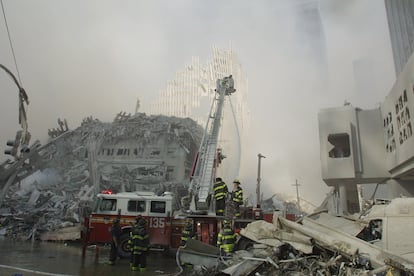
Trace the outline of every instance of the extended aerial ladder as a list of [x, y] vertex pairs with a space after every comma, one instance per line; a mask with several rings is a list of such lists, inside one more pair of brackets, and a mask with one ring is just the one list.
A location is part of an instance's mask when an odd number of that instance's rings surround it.
[[222, 79], [218, 79], [216, 85], [216, 92], [207, 122], [201, 144], [196, 159], [189, 188], [189, 192], [191, 197], [190, 207], [190, 211], [199, 213], [202, 212], [204, 213], [209, 211], [210, 204], [210, 200], [209, 196], [213, 190], [216, 169], [222, 158], [221, 152], [218, 148], [218, 139], [224, 104], [225, 96], [230, 95], [236, 91], [234, 88], [234, 81], [231, 75], [229, 77], [225, 77]]

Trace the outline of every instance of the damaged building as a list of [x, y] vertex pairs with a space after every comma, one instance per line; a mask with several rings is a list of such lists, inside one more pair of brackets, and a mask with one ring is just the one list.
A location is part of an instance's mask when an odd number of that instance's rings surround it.
[[[131, 115], [120, 112], [111, 123], [105, 123], [91, 117], [85, 118], [80, 127], [70, 131], [66, 128], [55, 129], [51, 132], [55, 137], [42, 147], [37, 141], [32, 147], [30, 152], [14, 162], [9, 160], [2, 164], [0, 174], [2, 193], [0, 211], [0, 234], [16, 239], [76, 239], [80, 236], [79, 226], [85, 211], [90, 207], [95, 195], [102, 190], [108, 189], [118, 192], [124, 191], [145, 190], [160, 193], [167, 191], [172, 192], [179, 198], [187, 193], [190, 170], [204, 130], [194, 120], [158, 115], [147, 116], [144, 112]], [[55, 230], [63, 231], [59, 235], [52, 234]], [[70, 231], [60, 230], [75, 227]], [[22, 166], [15, 167], [17, 163]]]

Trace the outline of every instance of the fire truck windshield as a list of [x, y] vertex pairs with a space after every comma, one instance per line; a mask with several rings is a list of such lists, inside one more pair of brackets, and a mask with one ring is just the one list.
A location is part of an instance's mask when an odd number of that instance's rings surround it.
[[116, 211], [116, 206], [117, 200], [115, 199], [103, 199], [103, 200], [101, 204], [101, 208], [99, 208], [103, 211]]
[[117, 204], [117, 200], [115, 199], [110, 199], [99, 197], [101, 198], [97, 198], [94, 208], [93, 212], [110, 211], [116, 211]]

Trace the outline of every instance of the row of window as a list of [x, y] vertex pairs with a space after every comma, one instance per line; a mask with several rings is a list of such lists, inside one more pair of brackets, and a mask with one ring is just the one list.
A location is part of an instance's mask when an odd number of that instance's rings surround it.
[[[408, 101], [407, 92], [405, 89], [403, 92], [395, 102], [395, 106], [396, 118], [398, 132], [398, 141], [401, 146], [408, 138], [412, 136], [412, 128], [410, 120], [410, 111], [408, 105]], [[387, 137], [386, 152], [390, 153], [395, 151], [396, 147], [396, 140], [394, 136], [394, 130], [392, 122], [392, 117], [391, 112], [389, 112], [383, 122], [384, 124], [384, 128], [387, 128]], [[413, 94], [414, 92], [414, 85], [413, 87]]]
[[[403, 108], [407, 103], [408, 102], [406, 90], [404, 90], [403, 93], [403, 95], [399, 97], [395, 104], [396, 115], [397, 114], [403, 109]], [[414, 93], [414, 90], [413, 91]]]
[[396, 147], [396, 143], [394, 137], [388, 144], [387, 142], [386, 148], [386, 152], [389, 152], [390, 153], [395, 151]]
[[408, 107], [406, 107], [405, 110], [402, 110], [400, 115], [398, 116], [397, 117], [397, 124], [399, 130], [401, 126], [408, 122], [409, 122], [410, 118], [410, 113]]
[[400, 144], [403, 144], [408, 138], [412, 136], [412, 130], [411, 123], [408, 123], [408, 125], [401, 129], [399, 135], [399, 140]]
[[384, 127], [385, 127], [389, 126], [392, 122], [392, 116], [391, 112], [388, 112], [387, 116], [384, 120]]
[[[147, 201], [141, 200], [129, 200], [127, 206], [128, 213], [129, 212], [134, 212], [141, 213], [146, 211], [147, 203]], [[117, 200], [115, 199], [103, 199], [100, 206], [100, 210], [103, 211], [116, 211], [117, 209]], [[163, 213], [163, 215], [166, 211], [166, 202], [164, 201], [150, 201], [150, 212], [153, 213]]]
[[[144, 154], [144, 148], [136, 148], [132, 149], [126, 148], [120, 148], [116, 149], [112, 148], [102, 148], [98, 153], [98, 155], [103, 155], [112, 156], [116, 153], [117, 156], [130, 156], [131, 151], [135, 156], [141, 155], [140, 156]], [[150, 157], [151, 156], [157, 156], [161, 154], [161, 150], [157, 149], [154, 149], [149, 152]], [[169, 154], [173, 154], [175, 153], [175, 149], [168, 149], [167, 153]]]

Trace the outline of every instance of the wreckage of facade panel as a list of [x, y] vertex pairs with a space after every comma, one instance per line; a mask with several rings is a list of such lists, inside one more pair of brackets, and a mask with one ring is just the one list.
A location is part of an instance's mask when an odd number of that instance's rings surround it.
[[[16, 162], [6, 161], [0, 169], [2, 194], [0, 210], [0, 233], [11, 238], [24, 239], [32, 238], [68, 240], [80, 238], [79, 224], [92, 203], [96, 194], [102, 190], [110, 189], [116, 192], [142, 190], [151, 191], [159, 194], [166, 191], [172, 192], [179, 198], [187, 193], [190, 169], [202, 136], [202, 128], [191, 119], [161, 116], [148, 116], [143, 113], [131, 115], [120, 112], [112, 123], [104, 123], [90, 117], [84, 119], [80, 127], [72, 131], [66, 129], [42, 147], [36, 142], [23, 166], [15, 167]], [[11, 181], [10, 175], [16, 173], [17, 177]], [[177, 200], [177, 206], [181, 203]]]

